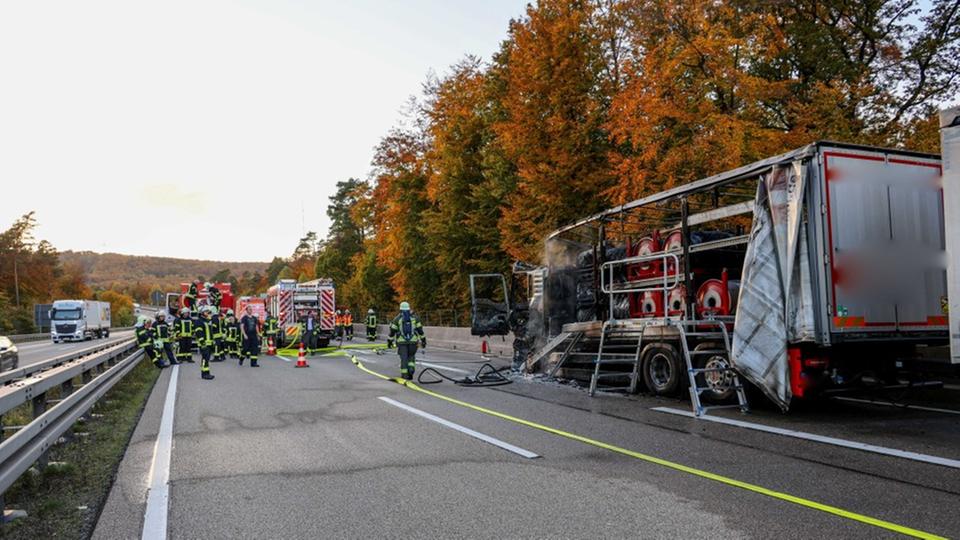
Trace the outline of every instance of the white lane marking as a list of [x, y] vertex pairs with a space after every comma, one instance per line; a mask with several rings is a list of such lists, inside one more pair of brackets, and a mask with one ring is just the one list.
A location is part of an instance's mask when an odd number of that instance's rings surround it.
[[[759, 431], [821, 443], [926, 463], [960, 469], [960, 460], [952, 459], [885, 447], [864, 443], [776, 427], [715, 416], [703, 415], [698, 419], [712, 422]], [[689, 417], [695, 417], [693, 412], [665, 407], [654, 407], [654, 411]]]
[[467, 374], [472, 374], [476, 372], [473, 372], [457, 368], [446, 366], [445, 365], [422, 361], [418, 361], [417, 363], [424, 366], [429, 367], [436, 369], [449, 371], [458, 373]]
[[161, 419], [150, 475], [149, 489], [141, 540], [165, 540], [167, 536], [167, 528], [169, 497], [169, 481], [172, 447], [174, 414], [179, 366], [175, 365], [171, 367], [171, 374]]
[[945, 389], [952, 390], [960, 390], [960, 385], [948, 384], [944, 384], [943, 386]]
[[903, 409], [917, 410], [941, 413], [960, 415], [960, 410], [931, 407], [908, 404], [903, 404], [857, 398], [843, 397], [835, 397], [834, 399], [843, 401], [893, 407]]
[[277, 357], [288, 363], [292, 360], [283, 355], [277, 355]]
[[540, 457], [539, 455], [500, 440], [449, 421], [392, 399], [384, 396], [378, 398], [387, 403], [432, 421], [461, 432], [465, 434], [519, 455], [525, 458], [531, 459]]

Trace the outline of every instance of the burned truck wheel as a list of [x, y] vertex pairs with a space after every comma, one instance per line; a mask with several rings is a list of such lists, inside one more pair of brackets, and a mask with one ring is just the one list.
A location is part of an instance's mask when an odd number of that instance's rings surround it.
[[[729, 401], [734, 397], [735, 392], [732, 371], [714, 371], [697, 374], [697, 386], [706, 389], [701, 395], [703, 399], [715, 403]], [[696, 356], [695, 366], [699, 368], [714, 369], [727, 369], [730, 364], [725, 354], [718, 354], [714, 355], [705, 354]], [[719, 343], [700, 343], [695, 347], [694, 351], [715, 350], [723, 350], [723, 345]]]
[[642, 369], [644, 382], [649, 391], [656, 395], [671, 395], [676, 394], [679, 388], [681, 379], [684, 373], [683, 364], [675, 347], [666, 343], [656, 343], [645, 346], [642, 357]]

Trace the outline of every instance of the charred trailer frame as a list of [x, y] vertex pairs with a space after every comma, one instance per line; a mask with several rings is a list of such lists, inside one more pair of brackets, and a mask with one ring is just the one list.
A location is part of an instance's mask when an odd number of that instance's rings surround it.
[[[668, 189], [589, 217], [553, 232], [546, 240], [542, 344], [563, 333], [597, 334], [598, 326], [610, 321], [644, 323], [651, 320], [721, 321], [732, 335], [731, 361], [737, 371], [786, 411], [793, 399], [811, 396], [822, 390], [860, 380], [895, 377], [896, 366], [947, 342], [946, 297], [946, 258], [940, 157], [928, 154], [824, 141], [687, 184]], [[679, 262], [623, 263], [623, 273], [602, 273], [643, 250], [650, 252], [674, 254]], [[674, 271], [681, 283], [676, 291], [644, 289]], [[594, 305], [576, 304], [581, 296], [586, 283], [594, 290]], [[629, 299], [629, 309], [615, 309], [624, 298]], [[669, 341], [669, 333], [660, 332], [659, 341]], [[606, 278], [609, 294], [602, 292]]]

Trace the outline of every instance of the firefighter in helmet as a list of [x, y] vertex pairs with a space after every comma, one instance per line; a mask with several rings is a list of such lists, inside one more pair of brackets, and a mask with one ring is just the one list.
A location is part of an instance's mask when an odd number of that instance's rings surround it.
[[374, 309], [370, 308], [367, 313], [366, 322], [365, 320], [366, 328], [366, 334], [368, 341], [374, 341], [377, 336], [377, 317]]
[[153, 328], [160, 348], [167, 358], [169, 365], [175, 365], [179, 363], [174, 354], [172, 343], [172, 334], [170, 325], [166, 321], [166, 314], [164, 310], [158, 310], [155, 316], [156, 320], [153, 325]]
[[224, 340], [226, 345], [226, 349], [225, 354], [232, 356], [235, 359], [241, 359], [240, 344], [240, 331], [238, 323], [233, 310], [229, 308], [226, 313], [225, 328], [225, 336]]
[[282, 342], [281, 338], [282, 334], [279, 327], [279, 320], [272, 314], [270, 310], [267, 309], [265, 319], [263, 322], [263, 332], [265, 337], [268, 341], [272, 339], [275, 348], [282, 348]]
[[400, 304], [400, 313], [391, 322], [388, 340], [388, 347], [392, 347], [392, 342], [396, 341], [398, 353], [400, 357], [400, 364], [401, 378], [408, 380], [412, 380], [415, 369], [415, 358], [418, 342], [422, 348], [427, 347], [422, 323], [416, 315], [412, 313], [409, 303], [405, 301]]
[[197, 322], [195, 329], [195, 338], [199, 347], [201, 355], [201, 377], [205, 380], [210, 380], [214, 379], [214, 375], [210, 372], [210, 361], [215, 346], [214, 335], [215, 331], [213, 326], [212, 317], [214, 310], [213, 306], [204, 306], [201, 312], [201, 317]]
[[342, 339], [344, 336], [344, 318], [342, 310], [337, 309], [335, 315], [335, 337]]
[[198, 306], [197, 302], [198, 294], [198, 290], [196, 282], [191, 282], [189, 286], [188, 291], [184, 296], [183, 301], [183, 307], [187, 308], [191, 316], [196, 317], [198, 314]]
[[220, 290], [213, 284], [207, 281], [204, 285], [208, 293], [208, 300], [209, 304], [213, 306], [219, 314], [222, 298], [222, 294]]
[[180, 311], [179, 317], [174, 320], [172, 334], [177, 340], [178, 347], [176, 355], [179, 362], [184, 362], [195, 363], [192, 356], [192, 351], [194, 335], [196, 324], [195, 320], [191, 315], [191, 311], [189, 307], [182, 307]]
[[346, 309], [344, 315], [344, 326], [345, 334], [348, 340], [352, 340], [353, 336], [353, 321], [352, 314], [350, 309]]
[[168, 366], [163, 361], [161, 355], [161, 349], [158, 347], [159, 343], [156, 338], [155, 332], [152, 326], [152, 321], [147, 317], [142, 315], [138, 317], [135, 327], [135, 336], [138, 347], [144, 351], [144, 353], [157, 368], [163, 369]]

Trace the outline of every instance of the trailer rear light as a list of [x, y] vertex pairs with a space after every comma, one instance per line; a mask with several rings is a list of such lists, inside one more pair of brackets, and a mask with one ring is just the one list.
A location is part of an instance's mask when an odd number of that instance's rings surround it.
[[801, 361], [804, 368], [822, 369], [826, 369], [829, 364], [828, 360], [823, 358], [805, 358]]

